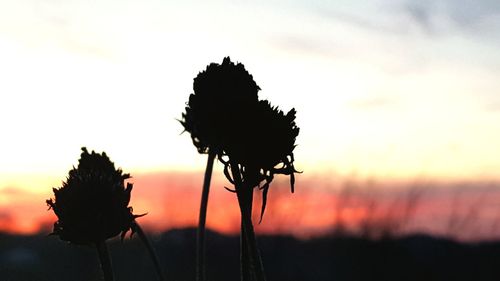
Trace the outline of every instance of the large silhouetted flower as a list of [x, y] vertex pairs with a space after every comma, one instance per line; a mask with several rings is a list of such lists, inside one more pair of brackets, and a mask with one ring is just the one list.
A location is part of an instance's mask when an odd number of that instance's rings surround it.
[[241, 258], [242, 280], [252, 279], [252, 275], [259, 281], [265, 280], [261, 259], [257, 249], [251, 216], [252, 212], [253, 190], [256, 186], [263, 189], [262, 216], [266, 206], [268, 188], [275, 174], [290, 175], [292, 193], [294, 189], [294, 173], [295, 173], [293, 152], [299, 129], [295, 123], [295, 109], [291, 110], [286, 114], [266, 101], [258, 101], [259, 87], [241, 63], [234, 64], [227, 56], [220, 65], [212, 63], [194, 79], [193, 92], [190, 96], [180, 122], [191, 135], [192, 140], [199, 153], [208, 153], [207, 168], [205, 174], [198, 229], [197, 280], [204, 280], [204, 231], [209, 188], [214, 158], [217, 156], [224, 165], [224, 174], [235, 187], [242, 220], [242, 254]]
[[196, 280], [205, 281], [205, 224], [211, 175], [215, 156], [221, 158], [225, 155], [224, 148], [226, 143], [236, 135], [241, 135], [242, 124], [246, 124], [253, 114], [258, 103], [258, 95], [259, 87], [241, 63], [234, 64], [227, 56], [221, 64], [213, 63], [207, 66], [206, 70], [198, 74], [194, 79], [193, 88], [194, 93], [190, 97], [180, 121], [186, 131], [190, 133], [193, 142], [199, 153], [208, 153], [208, 158], [202, 193], [197, 239], [197, 259]]
[[134, 219], [139, 216], [132, 214], [132, 208], [128, 206], [131, 194], [132, 184], [128, 183], [125, 189], [124, 180], [130, 178], [130, 174], [123, 174], [122, 169], [117, 169], [105, 153], [100, 154], [93, 152], [89, 153], [86, 148], [82, 148], [82, 152], [78, 167], [69, 171], [69, 175], [61, 187], [53, 189], [55, 198], [45, 201], [58, 217], [58, 221], [54, 225], [53, 234], [58, 236], [63, 240], [78, 244], [86, 244], [97, 243], [122, 233], [122, 239], [127, 231], [134, 227]]
[[226, 57], [221, 64], [212, 63], [194, 79], [193, 87], [194, 93], [190, 95], [185, 111], [182, 115], [181, 122], [185, 130], [190, 133], [194, 144], [200, 153], [207, 153], [209, 149], [213, 150], [216, 154], [222, 155], [223, 145], [228, 137], [234, 134], [235, 130], [239, 130], [242, 124], [251, 116], [258, 101], [258, 95], [259, 87], [241, 63], [236, 64], [232, 62], [229, 57]]

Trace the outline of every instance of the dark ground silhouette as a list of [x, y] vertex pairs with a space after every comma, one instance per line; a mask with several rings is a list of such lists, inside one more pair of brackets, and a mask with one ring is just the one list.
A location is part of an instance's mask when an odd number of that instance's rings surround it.
[[[301, 240], [288, 236], [259, 236], [258, 241], [261, 249], [267, 276], [270, 281], [374, 280], [500, 280], [500, 242], [488, 242], [472, 244], [463, 244], [449, 240], [424, 236], [415, 236], [393, 239], [383, 239], [375, 241], [353, 237], [325, 237], [306, 240]], [[32, 236], [17, 236], [0, 234], [0, 280], [36, 281], [55, 280], [103, 280], [95, 248], [83, 246], [69, 245], [53, 236], [38, 235]], [[195, 279], [195, 229], [180, 229], [166, 232], [153, 238], [153, 243], [164, 266], [168, 280], [182, 281]], [[117, 280], [157, 280], [153, 265], [145, 249], [136, 236], [131, 240], [127, 238], [123, 244], [117, 239], [111, 240], [109, 244]], [[235, 236], [226, 236], [208, 231], [207, 240], [207, 259], [208, 267], [207, 276], [211, 281], [239, 280], [239, 238]]]

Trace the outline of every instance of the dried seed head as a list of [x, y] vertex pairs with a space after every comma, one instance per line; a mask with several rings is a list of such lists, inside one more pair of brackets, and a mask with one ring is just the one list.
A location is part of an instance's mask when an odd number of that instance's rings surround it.
[[127, 231], [133, 228], [133, 221], [137, 216], [132, 214], [132, 208], [128, 206], [131, 194], [132, 184], [128, 183], [125, 189], [124, 180], [130, 178], [130, 174], [123, 174], [122, 169], [115, 169], [114, 165], [105, 153], [100, 154], [93, 152], [89, 153], [86, 148], [82, 148], [82, 152], [78, 167], [69, 171], [69, 176], [60, 188], [53, 188], [55, 198], [46, 201], [50, 208], [54, 211], [58, 218], [54, 225], [53, 234], [58, 236], [63, 240], [78, 244], [87, 244], [99, 242], [115, 236], [122, 233], [122, 239]]
[[[292, 193], [294, 190], [294, 173], [297, 173], [294, 167], [294, 158], [293, 151], [295, 147], [296, 138], [299, 133], [299, 128], [296, 126], [295, 119], [296, 112], [294, 108], [286, 114], [277, 107], [273, 107], [268, 101], [263, 100], [258, 103], [251, 120], [243, 125], [244, 130], [238, 131], [243, 135], [233, 135], [231, 141], [226, 143], [224, 149], [228, 156], [231, 162], [239, 164], [245, 186], [250, 187], [254, 187], [259, 186], [263, 191], [263, 202], [261, 214], [263, 214], [266, 206], [267, 194], [269, 186], [276, 174], [290, 175], [290, 182]], [[227, 171], [229, 163], [225, 162]], [[226, 177], [231, 173], [226, 172]]]
[[267, 100], [261, 100], [258, 104], [250, 122], [244, 126], [243, 136], [236, 136], [225, 147], [230, 158], [245, 167], [255, 169], [260, 169], [267, 172], [273, 170], [277, 166], [281, 164], [285, 164], [293, 158], [293, 151], [295, 147], [295, 141], [300, 129], [295, 125], [295, 109], [291, 110], [286, 114], [277, 107], [273, 107]]
[[221, 64], [213, 63], [207, 66], [206, 70], [198, 74], [194, 81], [193, 85], [194, 93], [190, 95], [185, 111], [182, 115], [181, 123], [186, 131], [190, 133], [194, 144], [200, 153], [207, 153], [210, 148], [218, 154], [222, 156], [223, 144], [229, 136], [233, 135], [235, 130], [239, 130], [242, 122], [249, 117], [258, 101], [258, 92], [260, 88], [253, 79], [252, 75], [248, 73], [243, 64], [231, 62], [230, 58], [226, 57]]
[[290, 175], [292, 193], [294, 189], [294, 173], [295, 173], [293, 152], [299, 129], [295, 123], [295, 109], [290, 110], [287, 114], [275, 107], [271, 106], [268, 101], [258, 101], [258, 95], [259, 87], [241, 63], [235, 64], [227, 56], [221, 64], [212, 63], [194, 79], [193, 89], [195, 93], [190, 95], [187, 105], [180, 121], [186, 131], [190, 133], [194, 144], [200, 153], [214, 152], [225, 166], [224, 173], [230, 182], [234, 183], [230, 171], [232, 163], [237, 163], [246, 188], [253, 188], [259, 186], [263, 191], [263, 200], [262, 213], [264, 212], [269, 185], [276, 174]]

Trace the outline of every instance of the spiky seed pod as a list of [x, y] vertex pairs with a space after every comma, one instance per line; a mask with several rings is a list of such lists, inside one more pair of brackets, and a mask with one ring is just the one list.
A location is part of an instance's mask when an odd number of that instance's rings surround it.
[[54, 198], [46, 200], [49, 207], [57, 215], [58, 219], [54, 225], [53, 234], [58, 236], [63, 240], [78, 244], [85, 244], [98, 243], [121, 233], [123, 238], [128, 230], [133, 229], [133, 222], [137, 215], [133, 215], [132, 208], [128, 206], [133, 185], [129, 183], [124, 187], [124, 180], [130, 178], [130, 174], [123, 174], [122, 169], [117, 169], [104, 152], [100, 154], [93, 151], [90, 154], [84, 146], [78, 166], [69, 171], [69, 175], [60, 188], [53, 188]]
[[226, 56], [221, 64], [212, 63], [194, 79], [193, 87], [194, 93], [190, 95], [185, 111], [182, 115], [181, 123], [186, 131], [190, 133], [194, 144], [200, 153], [207, 153], [210, 147], [217, 155], [221, 156], [223, 152], [223, 145], [228, 137], [235, 134], [235, 133], [250, 115], [258, 102], [258, 92], [260, 88], [253, 79], [252, 75], [248, 73], [243, 64], [231, 62], [230, 58]]

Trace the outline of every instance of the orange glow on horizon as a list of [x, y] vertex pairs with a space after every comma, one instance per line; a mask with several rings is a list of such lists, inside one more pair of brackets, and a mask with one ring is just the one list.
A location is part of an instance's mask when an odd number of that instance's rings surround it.
[[[260, 217], [261, 191], [256, 192], [253, 215], [256, 231], [262, 234], [292, 234], [299, 237], [307, 237], [324, 234], [334, 231], [344, 230], [375, 236], [380, 235], [387, 229], [399, 234], [421, 231], [438, 235], [450, 235], [462, 239], [492, 239], [500, 234], [500, 218], [495, 200], [500, 198], [500, 189], [494, 186], [476, 183], [473, 189], [456, 186], [449, 188], [436, 186], [432, 188], [408, 190], [408, 185], [404, 188], [391, 187], [384, 189], [365, 182], [365, 186], [345, 183], [337, 186], [325, 179], [299, 176], [297, 180], [296, 192], [291, 195], [288, 179], [278, 177], [272, 184], [268, 196], [268, 204], [262, 223], [258, 223]], [[148, 213], [137, 220], [150, 231], [159, 232], [174, 228], [195, 227], [198, 222], [199, 201], [201, 194], [202, 172], [178, 172], [174, 173], [136, 174], [130, 181], [134, 183], [131, 202], [135, 214]], [[45, 200], [52, 196], [52, 191], [49, 185], [44, 193], [36, 193], [26, 189], [10, 187], [0, 187], [0, 231], [21, 234], [50, 233], [56, 217], [52, 211], [47, 211]], [[239, 208], [234, 194], [225, 190], [222, 186], [230, 186], [226, 180], [216, 174], [212, 182], [207, 221], [207, 228], [227, 234], [238, 234], [240, 227]], [[475, 215], [474, 220], [470, 222], [471, 212]]]

